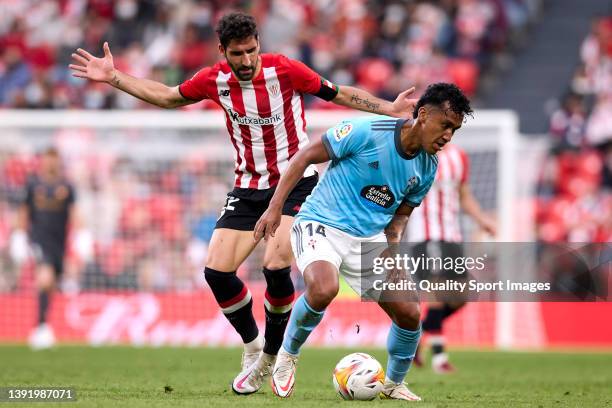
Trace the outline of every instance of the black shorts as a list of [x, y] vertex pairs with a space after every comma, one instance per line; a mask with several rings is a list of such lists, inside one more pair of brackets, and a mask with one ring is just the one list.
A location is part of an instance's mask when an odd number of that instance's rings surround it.
[[[441, 258], [443, 259], [450, 258], [454, 259], [463, 257], [463, 248], [461, 243], [440, 241], [426, 241], [418, 244], [413, 247], [412, 252], [412, 257]], [[433, 261], [429, 267], [421, 268], [416, 271], [415, 276], [418, 281], [424, 280], [447, 279], [462, 280], [468, 277], [468, 273], [458, 273], [454, 270], [450, 270], [440, 269]]]
[[52, 246], [48, 245], [43, 245], [39, 243], [33, 242], [32, 245], [33, 253], [37, 264], [40, 265], [46, 264], [52, 267], [54, 271], [55, 276], [58, 277], [63, 273], [63, 264], [65, 251], [64, 248], [56, 248]]
[[[270, 201], [276, 189], [274, 188], [263, 190], [239, 188], [234, 188], [227, 196], [226, 202], [216, 223], [215, 229], [220, 228], [226, 228], [235, 230], [248, 231], [253, 231], [258, 220], [268, 207]], [[295, 216], [299, 211], [301, 206], [318, 182], [318, 174], [301, 179], [290, 193], [282, 209], [282, 215]]]

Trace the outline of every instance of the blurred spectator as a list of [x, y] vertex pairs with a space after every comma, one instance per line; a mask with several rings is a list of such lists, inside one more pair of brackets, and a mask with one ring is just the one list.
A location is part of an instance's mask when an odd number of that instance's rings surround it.
[[[566, 95], [560, 108], [551, 115], [550, 131], [554, 144], [554, 149], [544, 169], [544, 176], [541, 184], [538, 217], [538, 235], [541, 240], [548, 242], [560, 241], [585, 242], [609, 242], [612, 236], [612, 15], [594, 19], [591, 32], [583, 42], [580, 52], [581, 64], [577, 69], [571, 85], [573, 91]], [[595, 100], [589, 113], [585, 102], [586, 98]]]
[[583, 146], [585, 141], [586, 107], [582, 96], [575, 93], [569, 93], [564, 98], [561, 107], [553, 113], [550, 119], [550, 128], [549, 133], [553, 136], [555, 145], [560, 148], [579, 148]]
[[[217, 58], [217, 44], [213, 27], [218, 16], [235, 8], [245, 8], [258, 17], [264, 52], [278, 52], [303, 61], [335, 82], [361, 86], [383, 95], [395, 95], [412, 84], [424, 89], [424, 84], [443, 78], [457, 81], [470, 95], [476, 93], [479, 73], [493, 54], [504, 49], [512, 32], [524, 30], [537, 13], [541, 0], [488, 0], [386, 1], [350, 0], [331, 1], [281, 0], [207, 2], [194, 0], [177, 1], [131, 0], [22, 0], [3, 4], [3, 17], [0, 23], [0, 107], [43, 108], [131, 109], [146, 107], [141, 101], [121, 95], [107, 87], [92, 86], [70, 76], [67, 68], [71, 52], [79, 46], [100, 52], [103, 41], [111, 42], [116, 63], [121, 69], [140, 77], [154, 76], [169, 83], [179, 83], [203, 66], [212, 64]], [[584, 53], [589, 60], [596, 58], [599, 37], [608, 35], [604, 24], [585, 47]]]
[[591, 32], [583, 42], [580, 52], [582, 64], [577, 70], [572, 83], [572, 87], [575, 92], [584, 95], [594, 95], [594, 105], [592, 111], [587, 120], [585, 136], [589, 145], [602, 147], [612, 141], [612, 125], [610, 121], [612, 117], [612, 16], [604, 16], [594, 20]]
[[4, 49], [0, 63], [0, 71], [2, 74], [0, 77], [0, 104], [6, 106], [23, 107], [24, 100], [22, 91], [28, 84], [32, 78], [32, 71], [30, 67], [23, 58], [23, 52], [17, 45], [11, 45]]

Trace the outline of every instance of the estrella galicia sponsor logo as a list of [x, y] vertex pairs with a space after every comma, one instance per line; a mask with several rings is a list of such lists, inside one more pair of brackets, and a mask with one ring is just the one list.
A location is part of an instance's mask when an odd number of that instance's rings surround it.
[[360, 195], [368, 201], [381, 207], [386, 208], [390, 208], [395, 202], [395, 197], [389, 186], [385, 185], [381, 186], [377, 185], [369, 185], [364, 187], [361, 191]]
[[263, 118], [261, 117], [257, 117], [243, 116], [229, 108], [227, 111], [229, 115], [232, 122], [242, 125], [273, 125], [281, 122], [282, 120], [281, 114], [279, 113], [272, 116]]
[[230, 94], [230, 90], [228, 89], [223, 89], [219, 91], [219, 96], [226, 97], [228, 97]]

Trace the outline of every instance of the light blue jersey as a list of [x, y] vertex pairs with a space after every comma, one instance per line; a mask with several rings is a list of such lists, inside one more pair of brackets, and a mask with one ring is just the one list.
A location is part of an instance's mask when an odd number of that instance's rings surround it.
[[326, 173], [302, 206], [296, 218], [301, 221], [311, 220], [333, 227], [357, 237], [369, 237], [379, 233], [388, 225], [400, 204], [404, 202], [413, 207], [418, 207], [434, 181], [437, 167], [437, 159], [435, 155], [430, 155], [422, 149], [413, 156], [409, 156], [401, 149], [400, 138], [401, 129], [406, 121], [383, 116], [373, 116], [344, 121], [327, 131], [322, 140], [332, 160]]

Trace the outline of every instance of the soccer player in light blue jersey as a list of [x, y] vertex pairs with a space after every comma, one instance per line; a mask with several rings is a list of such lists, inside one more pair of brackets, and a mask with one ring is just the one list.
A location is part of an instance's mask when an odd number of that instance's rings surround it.
[[[297, 264], [304, 277], [307, 290], [296, 301], [272, 375], [272, 389], [279, 397], [289, 397], [295, 384], [296, 365], [300, 348], [323, 317], [326, 308], [339, 292], [339, 272], [354, 290], [361, 294], [361, 243], [388, 242], [386, 253], [392, 253], [402, 234], [413, 208], [419, 206], [434, 180], [437, 167], [436, 153], [440, 151], [462, 124], [465, 116], [472, 113], [469, 101], [456, 85], [439, 83], [429, 86], [414, 108], [413, 119], [398, 119], [382, 116], [366, 117], [343, 122], [328, 131], [318, 142], [312, 143], [295, 155], [281, 179], [267, 210], [258, 221], [254, 231], [255, 240], [272, 238], [281, 221], [281, 210], [288, 195], [309, 165], [331, 161], [328, 171], [304, 203], [294, 223], [291, 241]], [[389, 357], [382, 397], [403, 400], [421, 400], [405, 386], [404, 380], [414, 356], [421, 333], [419, 303], [413, 299], [397, 299], [387, 302], [379, 300], [380, 307], [388, 314], [392, 321], [387, 343]]]

